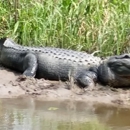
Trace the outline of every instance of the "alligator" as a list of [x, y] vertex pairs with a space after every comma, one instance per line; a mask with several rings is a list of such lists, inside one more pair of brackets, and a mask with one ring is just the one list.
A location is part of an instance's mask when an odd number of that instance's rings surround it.
[[101, 58], [85, 52], [81, 52], [67, 49], [56, 48], [50, 47], [33, 47], [23, 46], [18, 44], [11, 39], [9, 38], [1, 38], [0, 41], [0, 63], [4, 66], [18, 71], [22, 73], [23, 75], [38, 78], [42, 78], [50, 80], [60, 80], [64, 81], [69, 80], [72, 76], [74, 80], [74, 83], [78, 84], [81, 87], [88, 87], [98, 82], [104, 85], [109, 85], [113, 87], [126, 87], [130, 86], [130, 55], [128, 54], [119, 55], [111, 56], [112, 57], [105, 59], [107, 60], [102, 60]]

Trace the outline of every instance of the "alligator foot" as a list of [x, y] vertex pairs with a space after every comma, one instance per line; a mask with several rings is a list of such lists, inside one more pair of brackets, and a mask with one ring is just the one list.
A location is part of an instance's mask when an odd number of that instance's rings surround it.
[[75, 85], [74, 78], [71, 76], [69, 79], [69, 89], [73, 92], [79, 95], [80, 95], [84, 94], [85, 90], [84, 92], [84, 88], [79, 87], [76, 83]]
[[25, 57], [24, 62], [24, 66], [23, 67], [25, 71], [24, 71], [23, 75], [33, 77], [35, 77], [37, 69], [38, 64], [37, 63], [37, 58], [34, 54], [30, 53], [28, 53]]
[[77, 76], [76, 81], [78, 85], [83, 87], [84, 88], [88, 88], [93, 89], [91, 88], [95, 87], [97, 80], [97, 76], [95, 72], [91, 71], [82, 71], [84, 72], [79, 72], [81, 73]]

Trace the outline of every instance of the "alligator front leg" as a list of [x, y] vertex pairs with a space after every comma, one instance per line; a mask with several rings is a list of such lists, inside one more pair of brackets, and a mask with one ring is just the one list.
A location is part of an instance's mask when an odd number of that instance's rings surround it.
[[82, 71], [84, 72], [79, 72], [81, 73], [77, 76], [76, 80], [78, 85], [84, 88], [87, 87], [94, 87], [96, 82], [97, 82], [97, 76], [95, 72], [91, 71]]
[[35, 77], [38, 65], [37, 61], [37, 57], [33, 54], [32, 53], [28, 53], [25, 57], [23, 63], [24, 61], [23, 66], [24, 70], [23, 75], [34, 77]]

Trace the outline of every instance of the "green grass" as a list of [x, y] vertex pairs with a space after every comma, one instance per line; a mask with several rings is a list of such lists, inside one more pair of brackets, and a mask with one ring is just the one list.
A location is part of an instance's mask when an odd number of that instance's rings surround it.
[[91, 53], [94, 51], [100, 51], [100, 55], [106, 56], [107, 55], [119, 54], [125, 52], [129, 52], [130, 18], [130, 0], [46, 0], [48, 1], [42, 0], [1, 0], [0, 3], [0, 37], [8, 36], [12, 38], [19, 43], [23, 45], [35, 46], [39, 45], [40, 46], [50, 46], [73, 49], [76, 50], [82, 50]]

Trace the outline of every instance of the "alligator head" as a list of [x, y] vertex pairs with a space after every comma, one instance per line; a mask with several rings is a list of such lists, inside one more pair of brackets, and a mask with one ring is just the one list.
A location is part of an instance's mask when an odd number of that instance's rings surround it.
[[122, 54], [124, 55], [114, 56], [110, 57], [110, 58], [102, 63], [99, 67], [98, 71], [99, 75], [98, 77], [100, 82], [106, 85], [108, 84], [109, 85], [115, 87], [130, 87], [130, 54]]

